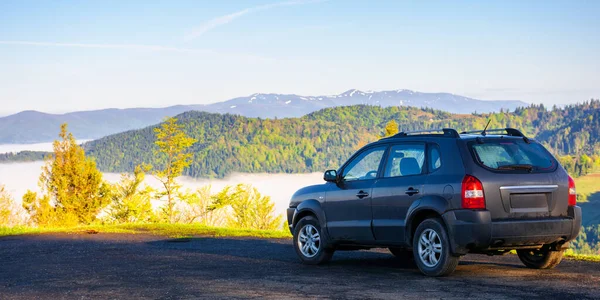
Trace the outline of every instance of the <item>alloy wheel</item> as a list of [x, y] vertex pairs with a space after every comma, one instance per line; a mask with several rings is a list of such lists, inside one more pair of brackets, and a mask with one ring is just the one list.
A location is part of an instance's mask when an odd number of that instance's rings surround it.
[[306, 257], [310, 258], [315, 256], [318, 252], [321, 246], [320, 237], [319, 232], [316, 227], [310, 224], [306, 224], [300, 231], [298, 239], [298, 246], [302, 254]]
[[431, 229], [425, 229], [421, 234], [419, 238], [418, 251], [419, 257], [422, 263], [426, 266], [432, 268], [436, 266], [439, 262], [441, 258], [442, 252], [442, 243], [440, 237], [435, 230]]

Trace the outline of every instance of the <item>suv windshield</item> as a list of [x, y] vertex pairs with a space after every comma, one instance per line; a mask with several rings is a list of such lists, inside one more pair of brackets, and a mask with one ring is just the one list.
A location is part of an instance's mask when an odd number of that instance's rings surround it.
[[555, 160], [549, 152], [540, 144], [533, 142], [527, 143], [520, 139], [509, 140], [507, 139], [486, 139], [481, 143], [469, 143], [476, 161], [485, 167], [496, 170], [522, 170], [531, 172], [536, 171], [550, 171], [555, 169], [557, 164]]

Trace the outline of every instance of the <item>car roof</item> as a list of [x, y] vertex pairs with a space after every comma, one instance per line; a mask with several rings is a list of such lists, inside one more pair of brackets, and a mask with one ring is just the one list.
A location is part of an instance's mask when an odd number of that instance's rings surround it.
[[486, 130], [468, 131], [459, 132], [451, 128], [445, 128], [441, 129], [436, 129], [415, 131], [401, 132], [392, 136], [383, 138], [368, 145], [387, 143], [393, 141], [427, 141], [443, 139], [452, 139], [468, 141], [478, 139], [490, 139], [494, 138], [511, 139], [522, 139], [526, 141], [532, 140], [524, 135], [521, 131], [511, 128], [487, 129]]
[[[429, 140], [448, 139], [452, 139], [454, 137], [449, 137], [442, 134], [425, 134], [421, 135], [413, 135], [402, 137], [394, 136], [383, 138], [379, 140], [372, 143], [373, 144], [378, 143], [382, 143], [391, 141], [414, 140]], [[459, 137], [453, 139], [467, 140], [473, 140], [478, 138], [483, 139], [501, 138], [516, 139], [523, 139], [523, 137], [519, 137], [508, 135], [499, 135], [493, 134], [495, 135], [490, 134], [486, 135], [468, 134], [460, 134]]]
[[471, 140], [479, 138], [482, 139], [500, 138], [517, 139], [523, 139], [523, 137], [514, 136], [510, 135], [492, 134], [488, 134], [484, 136], [480, 134], [460, 134], [460, 139], [465, 140]]

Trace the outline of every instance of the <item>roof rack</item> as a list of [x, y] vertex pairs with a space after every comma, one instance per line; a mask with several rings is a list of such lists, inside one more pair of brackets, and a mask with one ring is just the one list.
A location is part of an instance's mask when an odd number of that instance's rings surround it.
[[526, 137], [522, 132], [516, 129], [512, 128], [500, 128], [496, 129], [477, 130], [473, 131], [464, 131], [459, 134], [480, 134], [485, 136], [487, 134], [485, 133], [500, 132], [506, 132], [508, 136], [522, 137]]
[[434, 129], [422, 130], [401, 132], [391, 137], [394, 137], [392, 138], [405, 137], [410, 135], [429, 134], [434, 134], [437, 132], [442, 132], [442, 135], [445, 136], [456, 138], [460, 137], [458, 133], [455, 129], [449, 128], [444, 128], [440, 129]]

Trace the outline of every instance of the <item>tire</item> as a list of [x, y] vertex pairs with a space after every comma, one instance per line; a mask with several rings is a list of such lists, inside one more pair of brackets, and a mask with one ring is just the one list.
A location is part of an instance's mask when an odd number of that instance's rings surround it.
[[413, 240], [413, 254], [415, 262], [420, 270], [424, 275], [436, 277], [449, 275], [455, 270], [461, 257], [452, 255], [448, 236], [447, 232], [441, 220], [437, 218], [431, 218], [425, 220], [418, 225]]
[[317, 219], [312, 216], [308, 216], [301, 219], [296, 225], [294, 229], [293, 241], [296, 252], [302, 262], [311, 265], [316, 265], [328, 262], [331, 258], [335, 250], [328, 248], [328, 239], [327, 234], [323, 232]]
[[413, 261], [414, 257], [412, 251], [409, 250], [409, 249], [393, 247], [390, 247], [389, 250], [395, 257], [404, 261]]
[[518, 257], [525, 266], [529, 268], [538, 269], [550, 269], [556, 267], [562, 260], [564, 250], [556, 251], [551, 251], [548, 249], [530, 250], [532, 249], [524, 249], [522, 250], [517, 250]]

